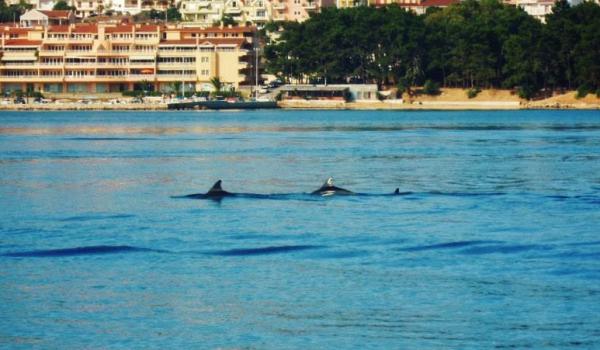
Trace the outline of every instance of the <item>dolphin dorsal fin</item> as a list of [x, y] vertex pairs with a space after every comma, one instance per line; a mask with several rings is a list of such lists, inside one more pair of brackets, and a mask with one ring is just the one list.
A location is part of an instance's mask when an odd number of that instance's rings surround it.
[[208, 193], [215, 192], [219, 192], [223, 191], [221, 185], [222, 180], [218, 180], [210, 189], [208, 192]]
[[394, 192], [395, 196], [396, 195], [400, 194], [399, 188], [396, 188]]

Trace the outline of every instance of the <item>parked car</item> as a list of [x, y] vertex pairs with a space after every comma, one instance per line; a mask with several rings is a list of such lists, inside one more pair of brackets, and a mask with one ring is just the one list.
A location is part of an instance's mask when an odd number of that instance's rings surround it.
[[276, 88], [282, 85], [283, 85], [282, 81], [278, 79], [276, 80], [275, 80], [269, 83], [269, 88]]
[[13, 104], [26, 104], [26, 100], [22, 97], [19, 97], [15, 98], [13, 102], [15, 103]]

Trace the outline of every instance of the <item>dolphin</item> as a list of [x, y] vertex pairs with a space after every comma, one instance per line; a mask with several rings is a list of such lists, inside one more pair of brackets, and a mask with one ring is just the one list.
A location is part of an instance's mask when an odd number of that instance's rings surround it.
[[235, 196], [235, 194], [226, 191], [222, 189], [222, 180], [218, 180], [209, 190], [208, 192], [204, 193], [200, 193], [183, 196], [183, 198], [207, 199], [211, 199], [218, 200], [227, 197]]
[[333, 178], [329, 177], [326, 181], [320, 188], [310, 193], [291, 193], [269, 194], [243, 193], [234, 193], [223, 190], [222, 185], [222, 180], [217, 180], [207, 193], [199, 193], [180, 196], [174, 196], [173, 198], [205, 199], [219, 201], [226, 197], [250, 198], [257, 199], [298, 199], [305, 195], [316, 195], [325, 197], [326, 196], [338, 195], [371, 196], [378, 196], [401, 195], [411, 194], [411, 192], [400, 192], [398, 188], [391, 194], [374, 194], [358, 193], [333, 185]]
[[333, 183], [333, 178], [329, 177], [321, 187], [315, 191], [314, 191], [310, 194], [317, 195], [325, 196], [336, 195], [350, 195], [355, 194], [355, 193], [349, 190], [335, 186]]

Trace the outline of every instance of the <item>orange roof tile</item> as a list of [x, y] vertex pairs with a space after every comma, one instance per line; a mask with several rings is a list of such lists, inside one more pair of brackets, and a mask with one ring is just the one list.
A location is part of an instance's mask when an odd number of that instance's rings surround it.
[[136, 32], [156, 32], [159, 28], [161, 26], [155, 25], [141, 25], [138, 27], [136, 27]]
[[133, 25], [118, 25], [116, 26], [110, 26], [105, 28], [105, 33], [131, 33], [133, 29]]
[[71, 12], [66, 10], [40, 10], [40, 12], [41, 12], [50, 18], [64, 19], [68, 19]]
[[69, 26], [67, 25], [55, 25], [53, 26], [49, 26], [48, 28], [48, 32], [53, 33], [68, 33], [69, 31]]
[[77, 26], [76, 24], [72, 30], [73, 33], [97, 33], [98, 31], [97, 25], [93, 24], [78, 24]]
[[16, 34], [16, 33], [20, 34], [24, 34], [28, 33], [31, 29], [32, 28], [25, 28], [13, 26], [1, 26], [0, 29], [2, 32], [7, 33], [11, 33]]
[[42, 41], [38, 41], [23, 39], [12, 39], [10, 40], [6, 40], [5, 42], [5, 46], [38, 46], [42, 44]]

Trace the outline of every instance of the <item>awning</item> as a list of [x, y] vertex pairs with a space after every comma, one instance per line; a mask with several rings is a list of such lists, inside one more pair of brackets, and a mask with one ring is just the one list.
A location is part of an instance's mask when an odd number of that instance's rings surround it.
[[4, 55], [1, 60], [4, 61], [35, 61], [38, 59], [34, 56], [16, 56], [6, 55], [5, 53], [5, 57]]

